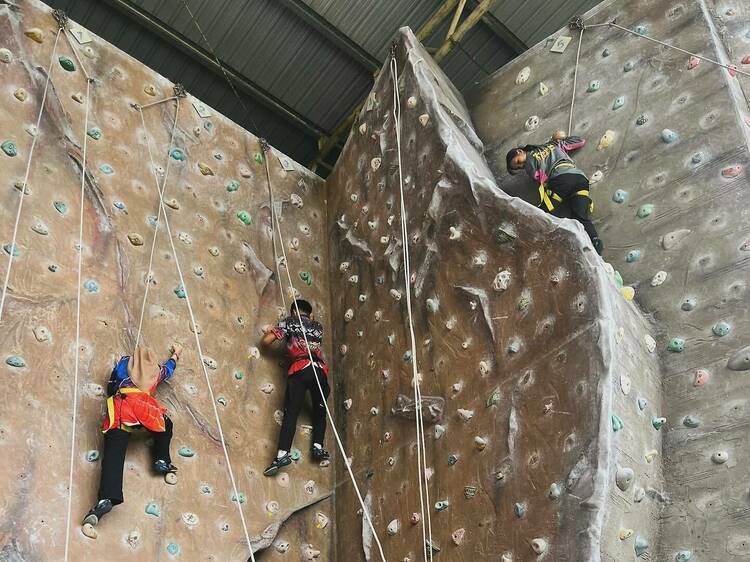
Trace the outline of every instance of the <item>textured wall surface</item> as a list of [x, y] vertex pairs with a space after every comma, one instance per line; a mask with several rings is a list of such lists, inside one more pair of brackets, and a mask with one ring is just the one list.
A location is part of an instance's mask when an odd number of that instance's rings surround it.
[[[747, 172], [750, 123], [747, 99], [750, 78], [662, 47], [621, 31], [605, 27], [587, 30], [583, 37], [573, 131], [589, 138], [589, 145], [575, 158], [591, 174], [602, 172], [602, 180], [593, 186], [596, 222], [606, 245], [605, 256], [636, 291], [636, 302], [653, 321], [663, 376], [664, 403], [653, 415], [666, 416], [663, 455], [666, 489], [647, 500], [663, 504], [661, 542], [651, 559], [722, 562], [749, 559], [750, 541], [746, 518], [750, 502], [747, 486], [748, 466], [748, 378], [744, 370], [750, 369], [748, 295], [748, 265], [750, 261], [750, 195]], [[479, 135], [486, 143], [486, 156], [503, 190], [533, 200], [532, 184], [507, 177], [503, 155], [511, 146], [544, 140], [552, 130], [567, 127], [578, 36], [561, 56], [549, 52], [550, 43], [541, 43], [467, 97]], [[750, 7], [742, 2], [698, 2], [643, 1], [609, 2], [590, 13], [589, 24], [616, 20], [619, 24], [693, 52], [750, 72]], [[539, 116], [540, 128], [529, 133], [523, 126], [532, 115]], [[615, 137], [609, 148], [596, 149], [608, 129]], [[516, 79], [523, 68], [528, 66], [531, 77], [525, 82]], [[543, 97], [539, 90], [540, 81], [550, 89]], [[557, 35], [572, 35], [567, 29]]]
[[[656, 517], [650, 505], [637, 517], [629, 507], [635, 486], [622, 493], [614, 486], [618, 463], [634, 471], [641, 485], [662, 486], [658, 462], [647, 463], [643, 452], [660, 446], [660, 436], [636, 405], [635, 392], [618, 390], [628, 382], [638, 384], [641, 398], [656, 403], [661, 401], [656, 359], [646, 348], [647, 327], [633, 306], [625, 302], [579, 226], [558, 221], [501, 191], [494, 182], [462, 100], [409, 31], [402, 32], [397, 44], [403, 117], [402, 143], [418, 362], [423, 379], [422, 392], [443, 408], [439, 416], [427, 415], [427, 460], [434, 541], [448, 560], [535, 560], [538, 546], [547, 560], [597, 560], [601, 549], [611, 553], [610, 560], [624, 560], [633, 555], [633, 543], [599, 544], [604, 525], [636, 527], [643, 539], [654, 541], [656, 527], [641, 516]], [[389, 560], [421, 560], [421, 529], [409, 519], [419, 508], [414, 420], [402, 414], [404, 402], [413, 397], [400, 230], [400, 206], [391, 73], [385, 67], [328, 183], [332, 282], [332, 321], [338, 368], [337, 390], [348, 450], [356, 473], [365, 481], [377, 527]], [[363, 524], [350, 516], [357, 500], [347, 488], [337, 495], [338, 554], [342, 560], [379, 559], [373, 543], [369, 556], [351, 538]], [[626, 425], [614, 433], [611, 416], [615, 411]], [[448, 502], [447, 508], [438, 511], [435, 502]]]
[[[144, 329], [145, 342], [165, 356], [170, 342], [181, 341], [186, 350], [173, 379], [159, 389], [158, 397], [167, 407], [176, 427], [172, 450], [180, 481], [174, 488], [152, 474], [144, 437], [134, 437], [126, 464], [125, 502], [102, 520], [96, 541], [82, 536], [77, 524], [95, 500], [101, 463], [91, 459], [101, 447], [100, 419], [104, 405], [103, 389], [115, 359], [131, 350], [138, 321], [158, 200], [140, 117], [130, 103], [146, 103], [172, 95], [172, 84], [94, 36], [91, 44], [76, 45], [92, 78], [90, 126], [102, 132], [89, 138], [85, 209], [80, 378], [72, 512], [71, 560], [247, 560], [248, 553], [184, 299], [178, 296], [179, 281], [164, 227], [159, 228]], [[174, 146], [168, 146], [176, 106], [174, 101], [144, 110], [160, 176], [174, 147], [165, 194], [178, 255], [199, 327], [201, 341], [251, 537], [260, 545], [260, 533], [270, 526], [266, 539], [288, 553], [271, 548], [265, 559], [304, 560], [306, 545], [312, 544], [322, 560], [330, 559], [333, 510], [330, 496], [333, 468], [316, 467], [307, 458], [309, 435], [299, 434], [295, 443], [303, 457], [275, 480], [260, 473], [275, 451], [285, 374], [275, 358], [250, 358], [262, 325], [275, 321], [280, 300], [271, 241], [267, 181], [257, 139], [219, 115], [200, 119], [189, 98], [182, 100]], [[0, 331], [0, 374], [5, 396], [0, 407], [0, 559], [14, 561], [62, 560], [65, 537], [66, 505], [71, 433], [79, 197], [85, 99], [75, 100], [87, 84], [66, 40], [61, 37], [52, 67], [52, 78], [21, 216], [5, 314]], [[32, 139], [28, 129], [36, 120], [57, 26], [48, 9], [39, 2], [25, 1], [0, 5], [0, 132], [17, 145], [17, 156], [0, 153], [0, 238], [9, 245], [23, 178]], [[293, 162], [285, 172], [275, 152], [269, 156], [277, 203], [283, 199], [283, 229], [295, 282], [327, 323], [328, 283], [322, 181]], [[76, 68], [68, 72], [58, 61], [59, 55], [72, 59]], [[299, 278], [299, 271], [311, 273], [310, 287]], [[0, 271], [5, 276], [8, 255], [2, 252]], [[237, 215], [244, 210], [252, 221], [248, 226]], [[274, 524], [283, 524], [276, 537]]]

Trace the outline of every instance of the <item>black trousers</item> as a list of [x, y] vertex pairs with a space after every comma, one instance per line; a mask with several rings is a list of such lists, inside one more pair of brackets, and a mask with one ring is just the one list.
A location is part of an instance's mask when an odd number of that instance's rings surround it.
[[576, 191], [589, 190], [589, 181], [585, 176], [574, 173], [563, 173], [549, 180], [547, 187], [562, 198], [563, 202], [557, 202], [551, 214], [561, 218], [572, 218], [580, 222], [589, 236], [593, 240], [599, 237], [590, 217], [591, 198], [581, 195], [575, 195]]
[[[125, 457], [131, 433], [124, 430], [115, 428], [106, 432], [104, 439], [104, 447], [102, 459], [102, 471], [98, 495], [99, 499], [110, 499], [114, 505], [123, 503], [123, 492], [122, 488]], [[153, 438], [152, 457], [154, 461], [161, 460], [171, 463], [171, 459], [169, 450], [173, 432], [173, 425], [169, 417], [164, 416], [166, 428], [164, 432], [149, 432]]]
[[[312, 441], [322, 446], [324, 441], [326, 426], [326, 416], [325, 401], [331, 392], [326, 376], [321, 369], [309, 366], [304, 369], [288, 376], [284, 404], [284, 415], [280, 433], [278, 446], [280, 450], [290, 451], [294, 436], [298, 417], [306, 398], [306, 395], [309, 391], [312, 401]], [[316, 374], [323, 392], [322, 397], [316, 381]]]

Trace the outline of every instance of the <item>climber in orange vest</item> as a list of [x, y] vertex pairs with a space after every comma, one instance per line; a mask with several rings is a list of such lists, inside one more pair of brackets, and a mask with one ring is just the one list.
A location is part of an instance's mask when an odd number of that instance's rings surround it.
[[560, 218], [573, 218], [580, 222], [589, 236], [597, 253], [601, 255], [604, 246], [590, 218], [593, 206], [589, 190], [589, 180], [582, 170], [578, 168], [569, 153], [583, 147], [586, 141], [582, 138], [574, 136], [568, 136], [562, 131], [557, 131], [552, 136], [551, 140], [542, 145], [528, 145], [511, 149], [506, 156], [507, 171], [511, 174], [524, 170], [531, 179], [539, 183], [540, 206], [548, 212]]
[[172, 377], [183, 346], [175, 345], [172, 349], [171, 357], [164, 365], [160, 366], [153, 351], [146, 347], [136, 347], [133, 356], [125, 356], [120, 359], [111, 374], [107, 390], [107, 413], [103, 419], [104, 447], [102, 458], [102, 470], [97, 502], [82, 521], [84, 525], [96, 526], [102, 517], [115, 506], [123, 502], [122, 482], [125, 457], [131, 432], [137, 429], [146, 428], [153, 438], [153, 471], [164, 476], [167, 483], [176, 484], [176, 467], [171, 463], [170, 446], [173, 425], [164, 408], [154, 397], [157, 386]]

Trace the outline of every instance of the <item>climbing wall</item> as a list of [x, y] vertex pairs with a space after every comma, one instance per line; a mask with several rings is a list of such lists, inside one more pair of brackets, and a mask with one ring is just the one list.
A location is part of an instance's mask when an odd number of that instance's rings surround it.
[[[177, 103], [173, 100], [144, 109], [146, 130], [131, 103], [146, 104], [172, 96], [173, 84], [95, 36], [69, 24], [83, 42], [73, 39], [80, 63], [62, 35], [52, 57], [57, 25], [49, 9], [37, 1], [0, 4], [0, 123], [3, 151], [0, 155], [0, 237], [3, 247], [0, 274], [5, 277], [9, 252], [15, 252], [0, 333], [0, 374], [5, 396], [0, 413], [0, 559], [14, 561], [62, 560], [65, 538], [73, 405], [78, 222], [85, 108], [90, 108], [86, 170], [79, 384], [73, 474], [70, 560], [248, 560], [249, 554], [236, 504], [241, 503], [254, 549], [268, 548], [263, 560], [331, 559], [333, 467], [320, 467], [308, 461], [309, 418], [301, 418], [293, 465], [276, 479], [263, 478], [261, 471], [275, 453], [285, 376], [277, 355], [261, 356], [256, 347], [264, 325], [275, 322], [282, 309], [272, 247], [269, 197], [264, 158], [268, 160], [291, 271], [299, 291], [314, 303], [316, 316], [328, 326], [328, 282], [322, 181], [278, 152], [263, 154], [257, 138], [188, 95], [182, 100], [173, 144], [169, 142]], [[172, 341], [186, 347], [173, 379], [160, 387], [157, 395], [174, 421], [173, 460], [179, 469], [176, 487], [151, 473], [146, 435], [133, 436], [126, 464], [125, 502], [101, 521], [95, 541], [82, 535], [78, 523], [96, 499], [102, 438], [98, 429], [104, 409], [104, 387], [116, 358], [132, 350], [147, 277], [151, 242], [158, 231], [143, 330], [144, 341], [166, 360]], [[158, 195], [152, 171], [164, 185], [164, 197], [185, 286], [179, 281], [163, 218], [157, 229]], [[233, 492], [201, 361], [205, 366], [215, 397], [239, 494]], [[37, 140], [14, 248], [12, 232], [33, 136]], [[52, 79], [40, 128], [35, 127], [47, 72]], [[190, 298], [204, 355], [199, 357], [186, 304]], [[81, 62], [94, 80], [88, 100]], [[150, 164], [146, 138], [152, 142], [156, 170]]]
[[[661, 542], [650, 559], [711, 562], [742, 560], [750, 558], [750, 537], [744, 516], [750, 506], [748, 491], [748, 381], [746, 371], [750, 366], [747, 266], [750, 261], [750, 223], [746, 209], [750, 201], [747, 170], [750, 141], [749, 78], [750, 66], [750, 6], [741, 2], [685, 1], [609, 1], [586, 15], [587, 24], [615, 21], [624, 27], [735, 68], [727, 69], [607, 26], [587, 29], [582, 41], [572, 132], [586, 137], [589, 143], [575, 158], [592, 177], [596, 224], [606, 246], [604, 256], [635, 291], [635, 300], [653, 322], [662, 374], [664, 402], [654, 415], [665, 416], [663, 458], [666, 488], [655, 488], [647, 500], [661, 506]], [[574, 74], [578, 34], [564, 29], [491, 77], [467, 98], [490, 165], [503, 190], [532, 200], [535, 187], [523, 178], [512, 179], [505, 173], [505, 152], [513, 146], [543, 142], [553, 130], [567, 127]], [[563, 54], [549, 52], [562, 35], [574, 38]], [[643, 392], [634, 382], [633, 392]]]
[[[637, 511], [631, 506], [642, 500], [647, 488], [662, 489], [659, 458], [650, 451], [661, 450], [661, 438], [651, 419], [660, 400], [658, 367], [649, 328], [634, 306], [622, 298], [613, 273], [593, 251], [583, 230], [575, 223], [554, 219], [497, 188], [461, 97], [407, 28], [396, 39], [402, 118], [403, 176], [411, 259], [416, 355], [410, 348], [403, 270], [398, 158], [393, 111], [393, 78], [386, 65], [355, 124], [341, 157], [328, 181], [331, 254], [332, 322], [336, 353], [336, 390], [345, 443], [389, 561], [423, 559], [411, 362], [416, 360], [421, 374], [432, 538], [443, 560], [571, 560], [628, 560], [635, 542], [609, 544], [605, 528], [622, 525], [644, 545], [656, 540], [656, 507], [649, 503]], [[352, 518], [358, 503], [351, 488], [343, 485], [337, 496], [338, 554], [341, 560], [380, 560], [372, 534], [361, 518]]]

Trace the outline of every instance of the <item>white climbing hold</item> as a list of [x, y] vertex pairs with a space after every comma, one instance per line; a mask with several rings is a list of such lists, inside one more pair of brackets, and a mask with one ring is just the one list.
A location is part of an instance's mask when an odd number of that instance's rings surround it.
[[419, 121], [422, 126], [426, 126], [428, 124], [429, 120], [429, 115], [427, 114], [421, 114], [418, 119]]
[[387, 529], [387, 531], [389, 535], [393, 536], [397, 534], [399, 532], [400, 526], [398, 519], [394, 519], [388, 524]]
[[291, 193], [290, 199], [292, 206], [296, 208], [302, 208], [304, 205], [303, 199], [298, 195], [293, 193], [292, 195]]
[[182, 519], [185, 524], [189, 526], [194, 526], [198, 524], [199, 520], [198, 516], [194, 513], [190, 512], [186, 512], [182, 514]]
[[91, 539], [96, 539], [98, 536], [96, 529], [93, 525], [89, 523], [85, 523], [81, 529], [82, 534], [87, 537]]
[[176, 485], [177, 483], [177, 474], [173, 472], [168, 472], [170, 473], [165, 474], [164, 479], [167, 484], [172, 485]]
[[457, 415], [464, 421], [468, 421], [471, 420], [474, 415], [474, 411], [472, 410], [463, 409], [459, 408], [457, 411]]
[[40, 342], [44, 342], [50, 340], [50, 333], [48, 328], [44, 326], [37, 326], [32, 329], [35, 338]]
[[532, 115], [525, 121], [524, 125], [524, 129], [529, 132], [536, 130], [539, 126], [540, 122], [540, 118], [536, 115]]
[[484, 450], [488, 444], [488, 440], [480, 436], [476, 436], [474, 439], [474, 443], [476, 448], [480, 451]]
[[632, 384], [630, 377], [624, 374], [621, 374], [620, 379], [620, 387], [623, 394], [627, 395], [630, 393]]
[[395, 289], [391, 289], [389, 292], [390, 294], [395, 300], [400, 301], [402, 296], [401, 292]]
[[515, 82], [518, 86], [526, 82], [527, 82], [531, 75], [531, 71], [530, 67], [526, 66], [527, 67], [522, 68], [517, 75]]
[[620, 490], [624, 492], [628, 490], [632, 484], [635, 478], [635, 474], [632, 468], [626, 467], [619, 467], [616, 473], [616, 482], [617, 486]]
[[546, 540], [542, 538], [536, 538], [531, 541], [531, 547], [534, 553], [538, 555], [541, 555], [547, 552], [548, 548], [548, 544]]
[[440, 439], [445, 433], [446, 429], [443, 425], [437, 423], [434, 427], [434, 436], [436, 440]]
[[459, 240], [461, 237], [461, 231], [459, 227], [451, 226], [449, 230], [450, 230], [450, 236], [449, 236], [451, 240]]
[[602, 180], [604, 175], [602, 171], [598, 170], [592, 174], [589, 181], [590, 184], [594, 184], [597, 183]]
[[493, 289], [498, 292], [507, 290], [511, 279], [511, 272], [506, 269], [500, 269], [494, 279], [493, 284]]
[[549, 92], [549, 88], [544, 82], [540, 82], [539, 85], [538, 91], [541, 96], [546, 96]]
[[650, 335], [645, 333], [644, 337], [644, 341], [646, 348], [649, 353], [654, 353], [654, 352], [656, 348], [656, 342], [654, 338]]
[[366, 134], [367, 130], [367, 124], [365, 123], [361, 123], [358, 129], [361, 135], [362, 133], [362, 135]]
[[249, 348], [249, 353], [248, 351], [249, 358], [255, 359], [259, 359], [260, 357], [260, 352], [259, 348], [253, 346]]
[[604, 150], [611, 146], [615, 139], [615, 132], [612, 130], [607, 130], [601, 138], [597, 146], [597, 150], [600, 151]]
[[278, 512], [280, 508], [279, 504], [276, 500], [273, 500], [266, 502], [265, 507], [266, 511], [270, 514], [274, 514]]
[[414, 96], [410, 96], [407, 100], [407, 106], [408, 108], [412, 108], [416, 107], [417, 103], [417, 98]]
[[352, 406], [353, 402], [354, 401], [350, 398], [349, 398], [345, 400], [344, 401], [343, 403], [345, 410], [350, 410]]
[[374, 171], [378, 170], [381, 164], [381, 158], [377, 157], [376, 157], [371, 160], [371, 167], [373, 171]]
[[714, 463], [718, 464], [722, 464], [726, 463], [729, 457], [728, 453], [725, 451], [717, 451], [712, 454], [711, 459]]
[[664, 282], [667, 278], [667, 272], [663, 271], [658, 271], [654, 276], [651, 281], [651, 286], [654, 287], [659, 286], [664, 283]]
[[349, 308], [351, 309], [347, 309], [344, 315], [344, 320], [348, 322], [352, 320], [354, 316], [354, 312], [353, 309]]

